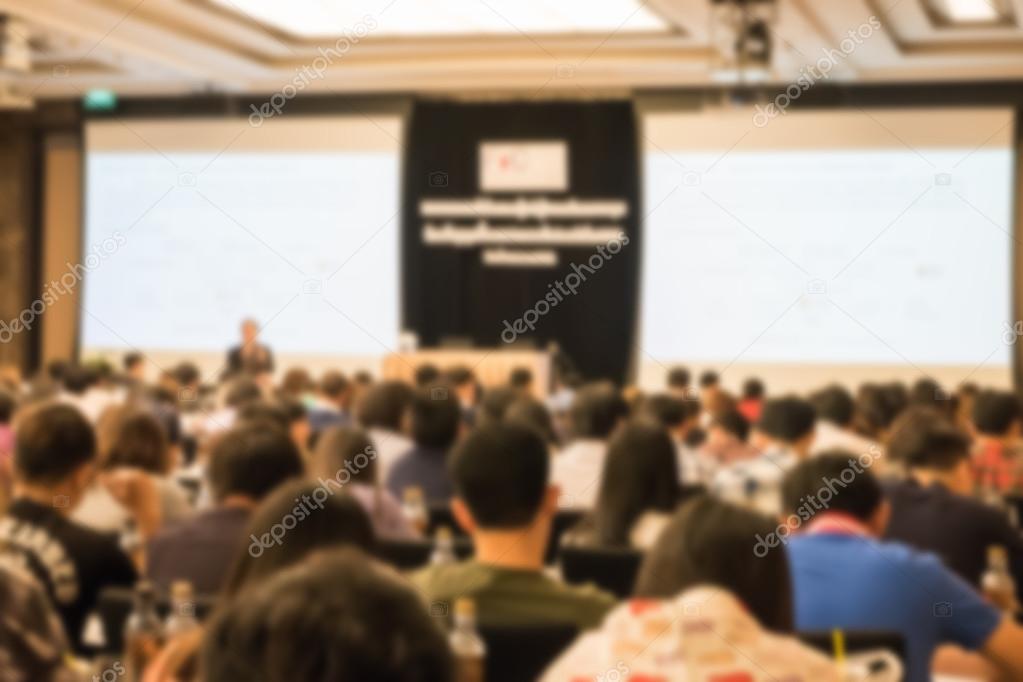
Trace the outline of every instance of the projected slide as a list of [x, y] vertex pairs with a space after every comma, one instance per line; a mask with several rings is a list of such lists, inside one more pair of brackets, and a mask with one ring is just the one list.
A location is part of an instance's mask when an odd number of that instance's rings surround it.
[[88, 132], [85, 247], [115, 236], [120, 245], [85, 276], [82, 352], [134, 347], [145, 350], [222, 351], [237, 340], [239, 320], [249, 315], [265, 326], [261, 336], [280, 354], [382, 354], [395, 346], [398, 330], [398, 232], [399, 168], [396, 118], [383, 121], [390, 129], [379, 129], [363, 120], [332, 118], [267, 123], [254, 130], [243, 120], [162, 124], [132, 121], [129, 131], [117, 124], [95, 124]]
[[645, 207], [641, 345], [646, 358], [723, 366], [731, 364], [812, 363], [843, 365], [987, 366], [1007, 368], [1011, 352], [1002, 335], [1010, 316], [1012, 165], [1006, 112], [981, 112], [972, 123], [969, 113], [915, 113], [916, 124], [889, 112], [883, 120], [868, 113], [791, 114], [757, 130], [746, 117], [723, 121], [694, 115], [662, 116], [648, 122], [645, 162]]

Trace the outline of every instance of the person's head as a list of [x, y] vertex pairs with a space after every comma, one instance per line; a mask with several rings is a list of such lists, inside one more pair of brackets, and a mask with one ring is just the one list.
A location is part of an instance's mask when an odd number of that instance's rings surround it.
[[375, 541], [374, 532], [369, 518], [363, 508], [354, 497], [314, 481], [295, 480], [282, 485], [266, 497], [253, 512], [245, 532], [246, 543], [245, 549], [237, 553], [223, 589], [226, 595], [234, 595], [246, 586], [262, 582], [283, 569], [300, 562], [317, 550], [343, 546], [353, 546], [366, 551], [372, 551]]
[[628, 414], [628, 406], [613, 385], [604, 383], [587, 384], [575, 393], [570, 413], [573, 433], [576, 438], [599, 439], [606, 440]]
[[768, 536], [776, 530], [777, 522], [755, 512], [735, 506], [708, 495], [702, 495], [683, 505], [674, 515], [642, 562], [635, 589], [635, 595], [648, 598], [669, 599], [690, 588], [702, 585], [717, 586], [735, 595], [764, 627], [777, 632], [790, 632], [794, 629], [792, 592], [787, 554], [784, 547], [778, 547], [761, 557], [755, 553], [757, 538]]
[[664, 429], [650, 423], [637, 422], [625, 426], [611, 438], [603, 468], [594, 519], [598, 542], [608, 546], [629, 546], [629, 532], [645, 512], [671, 512], [679, 500], [679, 475], [676, 448]]
[[510, 372], [509, 379], [509, 386], [520, 393], [526, 393], [531, 392], [533, 380], [533, 374], [528, 368], [522, 367], [516, 367]]
[[876, 440], [886, 440], [888, 430], [902, 408], [893, 401], [895, 393], [877, 384], [868, 384], [861, 385], [857, 393], [855, 413], [857, 417], [856, 425], [860, 431], [865, 433]]
[[323, 431], [317, 441], [312, 460], [312, 475], [325, 479], [336, 478], [342, 470], [350, 474], [349, 482], [370, 485], [378, 484], [377, 451], [369, 437], [362, 429], [344, 426], [332, 426]]
[[834, 384], [814, 392], [810, 397], [811, 404], [814, 409], [817, 419], [831, 423], [843, 428], [848, 428], [852, 426], [855, 413], [855, 403], [851, 393], [840, 385]]
[[66, 392], [75, 395], [82, 395], [96, 383], [96, 374], [92, 369], [86, 366], [75, 364], [67, 367], [63, 375], [63, 387]]
[[248, 345], [254, 343], [259, 333], [259, 325], [253, 318], [245, 318], [241, 324], [241, 335], [243, 344]]
[[495, 423], [501, 423], [504, 419], [510, 405], [518, 399], [518, 394], [511, 388], [502, 386], [487, 390], [484, 394], [477, 412], [475, 422], [476, 426], [483, 426]]
[[227, 406], [239, 410], [253, 402], [260, 401], [263, 397], [263, 393], [259, 385], [252, 377], [242, 375], [231, 380], [226, 389], [225, 396], [225, 402]]
[[543, 524], [544, 533], [557, 508], [558, 489], [548, 485], [549, 457], [546, 445], [532, 429], [513, 424], [492, 424], [472, 431], [454, 450], [448, 466], [455, 492], [452, 508], [458, 523], [471, 534], [519, 530]]
[[533, 429], [547, 444], [557, 444], [557, 437], [552, 418], [545, 405], [539, 401], [528, 396], [522, 396], [508, 405], [504, 418], [507, 423], [520, 425]]
[[441, 378], [441, 373], [437, 366], [430, 363], [424, 363], [416, 368], [414, 375], [414, 381], [416, 386], [421, 387], [426, 387], [438, 382]]
[[406, 384], [395, 381], [386, 381], [374, 385], [369, 388], [356, 405], [357, 420], [367, 429], [380, 429], [395, 432], [401, 431], [405, 413], [412, 400], [413, 390]]
[[279, 682], [284, 679], [293, 682], [362, 682], [366, 680], [386, 680], [390, 682], [454, 682], [454, 663], [445, 632], [428, 613], [420, 595], [396, 572], [379, 564], [357, 549], [347, 548], [320, 552], [253, 585], [225, 603], [208, 622], [199, 659], [205, 682]]
[[878, 479], [864, 464], [863, 456], [840, 450], [832, 450], [801, 462], [786, 474], [782, 484], [782, 507], [786, 515], [795, 515], [801, 519], [809, 513], [811, 520], [821, 507], [826, 508], [826, 513], [838, 513], [852, 518], [861, 524], [877, 537], [883, 536], [888, 521], [890, 510]]
[[194, 364], [190, 362], [181, 362], [172, 371], [172, 375], [179, 388], [184, 389], [197, 389], [200, 383], [201, 375], [199, 368]]
[[142, 353], [130, 352], [125, 355], [122, 360], [124, 373], [129, 377], [133, 379], [140, 380], [144, 379], [145, 367], [145, 362]]
[[715, 415], [710, 423], [707, 436], [710, 445], [725, 445], [736, 442], [745, 443], [749, 437], [750, 425], [744, 416], [736, 409], [730, 409]]
[[1011, 440], [1019, 437], [1021, 429], [1021, 407], [1017, 396], [1009, 391], [985, 390], [978, 394], [974, 400], [972, 419], [975, 430], [981, 435], [1003, 439]]
[[742, 398], [745, 400], [762, 400], [765, 395], [765, 388], [764, 384], [759, 378], [752, 377], [744, 381], [742, 392]]
[[926, 484], [938, 480], [955, 492], [968, 495], [973, 492], [973, 479], [970, 457], [970, 437], [944, 418], [932, 408], [916, 407], [909, 409], [895, 421], [886, 450], [888, 457], [904, 466], [914, 477]]
[[294, 399], [300, 399], [306, 394], [310, 392], [315, 386], [311, 376], [308, 371], [303, 368], [292, 368], [287, 370], [281, 381], [280, 392], [283, 397]]
[[464, 408], [470, 408], [476, 405], [478, 398], [478, 388], [475, 375], [471, 369], [464, 365], [459, 365], [449, 369], [445, 374], [446, 381], [452, 386], [458, 397], [461, 404]]
[[765, 447], [773, 443], [785, 446], [798, 455], [804, 456], [808, 453], [814, 437], [815, 414], [812, 406], [806, 401], [794, 396], [786, 396], [769, 400], [765, 403], [756, 427], [760, 447]]
[[102, 453], [102, 467], [107, 470], [122, 467], [137, 468], [158, 476], [167, 474], [171, 468], [171, 450], [164, 428], [158, 419], [150, 413], [142, 411], [129, 411], [116, 418], [110, 433], [110, 438]]
[[453, 391], [445, 385], [435, 385], [419, 389], [413, 397], [409, 410], [409, 426], [413, 441], [421, 447], [438, 450], [449, 450], [458, 436], [462, 418], [460, 405]]
[[15, 393], [5, 389], [0, 389], [0, 425], [6, 425], [10, 423], [18, 406], [18, 401]]
[[670, 369], [667, 376], [667, 386], [670, 391], [674, 393], [684, 393], [689, 389], [691, 381], [691, 375], [688, 368], [677, 366]]
[[321, 396], [326, 400], [340, 409], [345, 409], [348, 405], [348, 400], [352, 387], [345, 375], [337, 371], [328, 371], [321, 378], [319, 382], [318, 389]]
[[659, 424], [675, 437], [682, 438], [698, 423], [699, 411], [699, 402], [691, 400], [687, 400], [677, 397], [673, 394], [666, 393], [653, 395], [645, 398], [638, 407], [637, 416], [642, 419], [649, 419]]
[[221, 436], [212, 449], [208, 469], [208, 476], [214, 498], [219, 504], [233, 498], [244, 502], [258, 502], [275, 488], [289, 479], [303, 475], [303, 464], [300, 453], [286, 431], [264, 424], [241, 424]]
[[74, 507], [91, 481], [96, 450], [96, 439], [91, 425], [77, 409], [64, 404], [43, 404], [26, 408], [19, 414], [15, 424], [14, 471], [16, 482], [21, 485], [54, 492], [55, 506], [66, 511]]
[[704, 391], [713, 390], [718, 388], [720, 384], [720, 377], [718, 373], [712, 370], [708, 370], [701, 373], [698, 382], [701, 392]]

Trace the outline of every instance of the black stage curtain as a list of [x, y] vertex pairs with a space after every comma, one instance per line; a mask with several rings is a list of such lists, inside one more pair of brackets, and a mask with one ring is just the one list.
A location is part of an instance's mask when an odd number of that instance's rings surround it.
[[[414, 104], [405, 151], [403, 198], [403, 326], [417, 334], [421, 347], [436, 347], [453, 338], [463, 338], [480, 347], [503, 347], [512, 334], [504, 331], [552, 291], [552, 286], [583, 265], [597, 252], [595, 246], [557, 247], [557, 267], [495, 267], [482, 264], [481, 249], [425, 245], [421, 236], [424, 222], [419, 209], [420, 199], [470, 199], [486, 195], [480, 189], [478, 154], [480, 141], [564, 140], [568, 143], [569, 193], [531, 195], [551, 198], [620, 199], [628, 203], [628, 215], [620, 224], [629, 242], [613, 257], [601, 259], [601, 267], [585, 277], [574, 295], [569, 294], [536, 321], [534, 330], [520, 336], [519, 341], [540, 348], [555, 340], [586, 379], [606, 378], [621, 382], [627, 378], [636, 329], [641, 238], [639, 232], [640, 199], [636, 120], [631, 102], [563, 103], [466, 103], [425, 101]], [[536, 248], [509, 242], [504, 248]]]

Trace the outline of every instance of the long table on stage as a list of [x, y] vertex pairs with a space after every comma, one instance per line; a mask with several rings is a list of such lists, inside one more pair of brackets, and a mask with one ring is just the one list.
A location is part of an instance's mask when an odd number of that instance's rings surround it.
[[425, 364], [432, 364], [442, 371], [461, 365], [471, 369], [484, 388], [507, 384], [511, 371], [517, 368], [526, 368], [532, 372], [534, 396], [545, 399], [549, 391], [551, 375], [551, 359], [548, 351], [495, 348], [491, 349], [422, 349], [409, 353], [393, 353], [384, 357], [382, 372], [384, 380], [399, 380], [413, 383], [416, 368]]

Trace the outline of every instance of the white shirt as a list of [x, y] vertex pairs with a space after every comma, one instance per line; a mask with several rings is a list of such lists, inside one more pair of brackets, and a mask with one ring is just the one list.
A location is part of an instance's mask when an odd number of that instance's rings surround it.
[[720, 470], [715, 477], [712, 489], [719, 496], [727, 501], [754, 509], [763, 513], [775, 516], [781, 513], [781, 483], [786, 473], [795, 466], [799, 460], [795, 454], [783, 447], [774, 447], [752, 459], [737, 462]]
[[690, 447], [680, 440], [675, 441], [680, 482], [685, 485], [708, 485], [713, 481], [717, 468], [717, 463], [704, 453]]
[[389, 471], [396, 461], [413, 447], [414, 443], [407, 437], [401, 433], [379, 428], [370, 428], [368, 434], [377, 452], [377, 480], [382, 483], [388, 480]]
[[831, 422], [823, 420], [818, 420], [815, 431], [815, 435], [810, 455], [817, 455], [835, 449], [847, 451], [858, 456], [867, 455], [873, 458], [882, 454], [883, 450], [879, 443], [843, 428]]
[[592, 509], [595, 505], [607, 451], [607, 443], [598, 439], [578, 439], [566, 447], [553, 460], [551, 482], [560, 487], [561, 493], [559, 504], [561, 508], [580, 509]]

